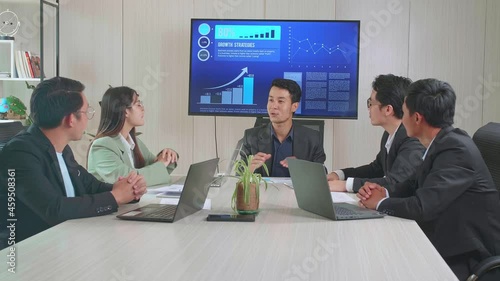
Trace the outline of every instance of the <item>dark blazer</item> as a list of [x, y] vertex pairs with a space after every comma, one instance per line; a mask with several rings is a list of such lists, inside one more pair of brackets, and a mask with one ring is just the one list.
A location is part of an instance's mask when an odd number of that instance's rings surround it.
[[342, 169], [346, 178], [350, 177], [354, 178], [353, 185], [353, 191], [356, 192], [364, 185], [366, 181], [377, 183], [383, 186], [404, 181], [415, 172], [416, 168], [422, 163], [422, 157], [425, 149], [421, 143], [415, 138], [408, 137], [405, 127], [401, 124], [394, 137], [394, 138], [388, 154], [385, 147], [389, 134], [385, 131], [382, 137], [380, 145], [380, 150], [374, 161], [369, 164], [355, 168], [350, 168]]
[[[28, 130], [17, 135], [3, 149], [0, 154], [0, 190], [1, 206], [7, 206], [7, 182], [15, 182], [15, 216], [17, 220], [16, 227], [16, 243], [66, 220], [108, 214], [116, 211], [118, 206], [111, 192], [112, 185], [100, 182], [75, 161], [72, 151], [68, 145], [63, 149], [63, 157], [66, 163], [75, 191], [75, 197], [70, 198], [66, 197], [64, 184], [54, 147], [37, 126], [31, 126]], [[7, 212], [2, 210], [0, 223], [5, 224]], [[13, 180], [8, 180], [7, 173], [10, 169], [14, 171]], [[5, 225], [2, 225], [1, 231], [5, 231]]]
[[489, 171], [478, 149], [466, 132], [450, 127], [442, 128], [430, 146], [423, 164], [417, 170], [416, 174], [406, 181], [388, 188], [390, 198], [383, 200], [379, 206], [378, 210], [392, 215], [417, 221], [424, 232], [440, 254], [445, 258], [476, 251], [481, 259], [494, 255], [500, 254], [500, 199]]
[[[293, 155], [299, 159], [315, 162], [322, 163], [327, 159], [323, 149], [321, 137], [319, 132], [314, 130], [294, 123], [293, 126]], [[268, 124], [245, 130], [243, 141], [243, 145], [240, 154], [243, 160], [248, 155], [254, 155], [261, 152], [273, 155], [273, 142], [271, 132], [271, 122]], [[272, 170], [273, 156], [265, 162], [271, 176]], [[263, 166], [255, 171], [255, 172], [267, 177], [264, 171]]]

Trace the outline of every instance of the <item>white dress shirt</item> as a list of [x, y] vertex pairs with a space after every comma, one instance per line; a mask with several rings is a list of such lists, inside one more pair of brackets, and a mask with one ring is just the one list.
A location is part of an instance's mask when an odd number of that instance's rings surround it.
[[[387, 155], [388, 154], [392, 145], [395, 135], [401, 126], [401, 124], [395, 131], [393, 134], [389, 135], [385, 145], [386, 151]], [[353, 186], [354, 178], [350, 177], [346, 179], [346, 190], [349, 192], [353, 192]], [[338, 175], [339, 179], [340, 180], [345, 180], [345, 175], [342, 170], [335, 170], [337, 171], [333, 171]]]
[[130, 161], [133, 166], [135, 166], [134, 160], [133, 149], [135, 148], [135, 144], [133, 140], [129, 134], [128, 139], [128, 140], [125, 139], [122, 134], [118, 134], [120, 135], [120, 139], [124, 145], [126, 149], [127, 154], [129, 157]]
[[67, 166], [63, 158], [62, 153], [56, 152], [58, 162], [62, 175], [67, 197], [75, 197], [75, 191], [68, 171]]
[[[435, 138], [436, 137], [434, 137], [427, 148], [422, 158], [424, 161], [425, 159], [425, 158], [429, 149], [431, 146]], [[384, 198], [378, 202], [377, 206], [376, 207], [377, 211], [379, 207], [379, 206], [385, 199], [389, 198], [389, 194], [386, 188], [386, 198]]]

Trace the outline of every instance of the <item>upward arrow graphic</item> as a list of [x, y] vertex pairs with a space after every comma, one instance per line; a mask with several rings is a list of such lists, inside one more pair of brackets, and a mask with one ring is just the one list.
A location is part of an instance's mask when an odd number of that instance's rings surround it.
[[214, 87], [206, 88], [204, 89], [215, 89], [222, 88], [226, 86], [231, 84], [236, 81], [240, 78], [245, 74], [248, 73], [248, 67], [246, 67], [241, 69], [242, 71], [238, 76], [231, 81], [223, 85], [218, 86]]

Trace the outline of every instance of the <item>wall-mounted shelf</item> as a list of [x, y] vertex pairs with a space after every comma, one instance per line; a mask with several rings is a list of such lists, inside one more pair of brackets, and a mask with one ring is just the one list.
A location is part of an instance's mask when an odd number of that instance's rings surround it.
[[39, 78], [0, 78], [0, 81], [18, 81], [35, 82], [39, 82], [42, 80]]
[[[16, 40], [0, 40], [0, 58], [5, 58], [2, 68], [0, 71], [0, 81], [25, 81], [38, 82], [47, 77], [55, 76], [59, 76], [59, 0], [33, 0], [19, 1], [5, 1], [2, 6], [8, 9], [12, 6], [15, 8], [10, 10], [16, 10], [16, 5], [23, 5], [32, 3], [39, 7], [39, 33], [40, 39], [39, 50], [33, 47], [25, 49], [17, 45]], [[48, 62], [46, 57], [44, 43], [46, 39], [44, 35], [44, 26], [47, 19], [43, 18], [52, 15], [55, 22], [54, 31], [54, 42], [53, 49], [56, 57], [50, 58]], [[41, 72], [37, 75], [33, 75], [35, 67], [29, 61], [34, 57], [29, 57], [30, 50], [39, 53], [39, 58], [36, 63], [36, 68]], [[20, 75], [20, 71], [17, 64], [19, 60], [20, 56], [24, 56], [25, 50], [28, 59], [23, 68], [22, 75]], [[51, 71], [46, 71], [45, 67], [52, 59], [55, 72]], [[40, 78], [33, 78], [28, 76], [35, 76], [40, 76]], [[49, 13], [43, 9], [52, 9]], [[23, 55], [18, 55], [20, 50]], [[21, 36], [21, 42], [23, 42], [23, 36]], [[31, 67], [31, 71], [27, 68]]]

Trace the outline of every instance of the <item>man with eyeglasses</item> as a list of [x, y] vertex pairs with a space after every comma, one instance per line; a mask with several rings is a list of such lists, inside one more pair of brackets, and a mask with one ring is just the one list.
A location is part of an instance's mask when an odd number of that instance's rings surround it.
[[331, 191], [350, 192], [357, 192], [367, 182], [377, 183], [382, 185], [401, 182], [410, 176], [421, 163], [424, 148], [417, 139], [408, 137], [405, 128], [402, 124], [403, 113], [402, 108], [406, 92], [412, 81], [407, 78], [388, 74], [386, 75], [379, 75], [372, 83], [372, 91], [370, 96], [367, 100], [367, 107], [372, 125], [383, 127], [385, 131], [382, 137], [380, 145], [380, 150], [374, 161], [369, 164], [354, 168], [348, 168], [337, 170], [329, 174], [328, 178]]
[[453, 127], [456, 101], [456, 94], [450, 84], [436, 79], [422, 79], [411, 84], [403, 104], [404, 116], [402, 121], [409, 135], [418, 139], [426, 148], [422, 157], [423, 161], [417, 172], [398, 184], [380, 185], [373, 183], [366, 184], [358, 192], [359, 204], [389, 215], [416, 221], [424, 233], [458, 278], [458, 280], [500, 280], [500, 270], [492, 271], [479, 279], [468, 276], [479, 271], [477, 267], [481, 261], [486, 268], [492, 268], [495, 258], [488, 263], [485, 259], [500, 255], [500, 206], [499, 195], [487, 166], [484, 161], [480, 152], [470, 136], [463, 130]]
[[[89, 121], [96, 111], [90, 106], [83, 92], [85, 86], [77, 81], [61, 77], [57, 77], [40, 82], [31, 95], [30, 108], [33, 125], [10, 140], [0, 153], [0, 206], [7, 208], [9, 202], [15, 202], [15, 208], [8, 212], [2, 211], [0, 221], [0, 249], [18, 242], [67, 220], [108, 214], [117, 211], [118, 205], [137, 200], [146, 192], [146, 184], [142, 176], [134, 172], [112, 184], [107, 184], [99, 181], [75, 161], [72, 151], [68, 144], [81, 139]], [[15, 226], [15, 238], [8, 237], [7, 219], [17, 219]]]

